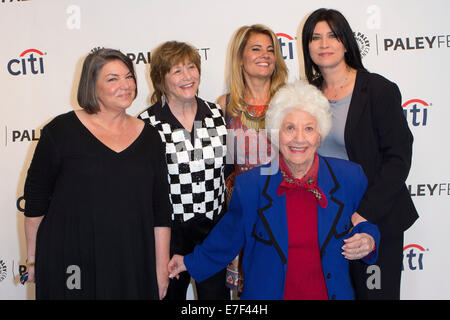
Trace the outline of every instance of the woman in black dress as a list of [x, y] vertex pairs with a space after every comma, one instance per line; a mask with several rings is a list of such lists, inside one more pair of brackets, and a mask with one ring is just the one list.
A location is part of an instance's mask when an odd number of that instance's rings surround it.
[[36, 299], [162, 299], [168, 287], [167, 264], [169, 259], [170, 225], [171, 209], [164, 152], [158, 133], [153, 127], [125, 113], [137, 94], [135, 75], [132, 61], [118, 50], [100, 49], [90, 53], [84, 61], [78, 92], [78, 101], [83, 110], [72, 111], [58, 116], [45, 126], [29, 169], [25, 185], [25, 229], [27, 244], [27, 263], [30, 281], [36, 281]]

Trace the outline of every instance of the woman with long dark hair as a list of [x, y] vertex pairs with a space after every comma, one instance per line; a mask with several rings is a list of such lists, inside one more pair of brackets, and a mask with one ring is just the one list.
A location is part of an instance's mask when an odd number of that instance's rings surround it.
[[337, 10], [321, 8], [315, 11], [307, 18], [302, 31], [302, 42], [305, 70], [308, 81], [318, 87], [330, 101], [333, 118], [332, 130], [319, 149], [319, 154], [351, 160], [361, 165], [368, 179], [368, 188], [352, 219], [353, 225], [367, 220], [378, 225], [381, 237], [377, 267], [381, 277], [381, 287], [377, 286], [373, 289], [369, 289], [366, 283], [372, 272], [367, 273], [368, 266], [356, 261], [350, 264], [357, 299], [399, 299], [402, 262], [403, 234], [417, 219], [418, 215], [405, 184], [411, 164], [413, 137], [408, 127], [401, 105], [401, 94], [396, 84], [377, 74], [369, 72], [364, 68], [358, 46], [351, 28], [345, 17]]

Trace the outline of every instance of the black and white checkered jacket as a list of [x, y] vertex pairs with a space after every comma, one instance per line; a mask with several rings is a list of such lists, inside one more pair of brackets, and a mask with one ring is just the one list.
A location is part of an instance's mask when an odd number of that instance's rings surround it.
[[212, 220], [223, 212], [225, 201], [224, 167], [226, 159], [226, 137], [227, 133], [226, 126], [221, 110], [213, 103], [207, 102], [197, 97], [197, 113], [193, 128], [191, 133], [184, 129], [171, 112], [167, 103], [163, 106], [158, 102], [139, 115], [142, 120], [147, 121], [159, 131], [162, 141], [166, 146], [166, 157], [168, 168], [168, 178], [170, 186], [170, 196], [173, 207], [172, 219], [187, 221], [196, 215], [201, 214]]

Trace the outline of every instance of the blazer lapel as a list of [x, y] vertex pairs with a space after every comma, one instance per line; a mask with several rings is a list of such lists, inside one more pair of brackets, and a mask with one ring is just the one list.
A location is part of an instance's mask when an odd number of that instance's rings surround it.
[[[277, 189], [282, 180], [281, 174], [279, 171], [275, 174], [269, 174], [266, 176], [261, 176], [263, 183], [263, 188], [261, 192], [261, 206], [258, 210], [258, 215], [267, 231], [275, 248], [284, 264], [287, 264], [288, 250], [288, 241], [287, 212], [285, 195], [281, 196], [277, 196]], [[318, 185], [329, 201], [326, 208], [322, 208], [318, 205], [318, 237], [321, 257], [325, 254], [325, 250], [331, 238], [337, 234], [336, 227], [344, 208], [344, 203], [336, 196], [336, 192], [340, 189], [339, 183], [330, 165], [323, 157], [319, 156]]]
[[334, 194], [341, 188], [331, 167], [325, 158], [319, 156], [318, 186], [326, 196], [328, 203], [326, 208], [322, 208], [318, 205], [318, 234], [320, 251], [321, 257], [325, 254], [325, 250], [332, 236], [336, 235], [336, 227], [344, 208], [344, 203], [337, 198]]
[[277, 189], [282, 180], [281, 172], [279, 171], [275, 174], [269, 174], [266, 176], [261, 176], [264, 182], [264, 185], [261, 194], [261, 200], [260, 202], [261, 206], [258, 210], [258, 215], [267, 231], [269, 236], [284, 265], [287, 263], [288, 249], [288, 240], [286, 206], [285, 195], [281, 196], [281, 197], [277, 195]]
[[[356, 76], [355, 85], [352, 96], [349, 108], [344, 131], [344, 136], [345, 144], [347, 147], [351, 145], [350, 141], [355, 128], [359, 121], [363, 112], [367, 105], [368, 98], [367, 85], [367, 72], [363, 70], [358, 70]], [[351, 149], [346, 151], [351, 152]]]

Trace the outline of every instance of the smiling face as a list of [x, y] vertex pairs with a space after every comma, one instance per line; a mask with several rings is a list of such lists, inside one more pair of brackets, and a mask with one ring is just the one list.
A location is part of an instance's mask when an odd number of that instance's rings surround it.
[[346, 50], [343, 44], [334, 33], [326, 21], [321, 21], [316, 24], [313, 33], [312, 38], [309, 44], [309, 52], [312, 60], [321, 70], [325, 68], [333, 68], [343, 63], [345, 64], [345, 54]]
[[97, 102], [100, 110], [111, 109], [126, 109], [131, 105], [135, 97], [136, 83], [132, 73], [122, 61], [118, 60], [113, 60], [106, 63], [101, 69], [97, 78], [96, 87], [96, 92]]
[[195, 97], [198, 90], [200, 77], [199, 72], [195, 64], [191, 62], [187, 62], [177, 64], [171, 67], [169, 71], [165, 76], [165, 92], [167, 100], [171, 103], [182, 103], [192, 101]]
[[320, 137], [317, 120], [309, 113], [298, 109], [287, 114], [282, 123], [279, 132], [279, 149], [284, 158], [287, 165], [293, 175], [297, 178], [301, 178], [301, 176], [307, 172], [313, 163], [315, 154], [320, 144]]
[[242, 64], [244, 77], [255, 77], [270, 78], [274, 72], [275, 62], [275, 57], [274, 48], [272, 40], [268, 35], [260, 33], [251, 33], [251, 34], [244, 48], [242, 55]]

